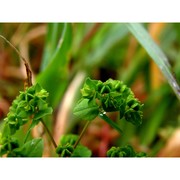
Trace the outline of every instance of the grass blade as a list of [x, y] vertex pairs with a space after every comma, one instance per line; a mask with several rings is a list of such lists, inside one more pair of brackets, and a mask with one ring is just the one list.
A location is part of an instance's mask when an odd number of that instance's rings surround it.
[[68, 80], [68, 67], [69, 59], [68, 54], [71, 46], [72, 34], [72, 29], [71, 24], [64, 24], [62, 35], [57, 46], [56, 50], [54, 54], [51, 58], [50, 62], [46, 69], [41, 73], [39, 75], [37, 78], [37, 82], [39, 82], [49, 93], [49, 100], [50, 104], [53, 108], [56, 107], [61, 98], [64, 93], [66, 86], [67, 88]]
[[47, 67], [50, 62], [51, 59], [52, 61], [52, 58], [51, 58], [55, 51], [58, 43], [59, 38], [62, 32], [64, 24], [62, 23], [49, 23], [47, 26], [47, 32], [45, 46], [44, 50], [43, 55], [41, 66], [41, 70], [43, 70]]
[[101, 63], [106, 54], [110, 51], [113, 46], [115, 45], [127, 35], [128, 31], [128, 29], [124, 26], [123, 25], [118, 23], [119, 24], [112, 24], [112, 26], [108, 29], [107, 33], [104, 33], [103, 36], [100, 36], [98, 42], [93, 46], [93, 50], [88, 54], [86, 56], [84, 61], [86, 66], [93, 66], [99, 63]]
[[180, 100], [180, 88], [173, 74], [170, 69], [171, 68], [167, 58], [160, 48], [158, 46], [153, 40], [148, 33], [143, 27], [141, 24], [137, 23], [127, 23], [126, 25], [130, 31], [132, 33], [147, 52], [152, 59], [153, 59], [160, 69], [168, 81], [170, 85], [174, 91], [178, 99]]

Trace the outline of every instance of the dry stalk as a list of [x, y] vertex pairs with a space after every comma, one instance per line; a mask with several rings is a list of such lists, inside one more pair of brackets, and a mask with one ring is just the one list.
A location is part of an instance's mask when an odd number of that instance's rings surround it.
[[68, 88], [65, 94], [60, 107], [59, 108], [57, 113], [57, 117], [56, 122], [54, 128], [54, 138], [57, 144], [59, 142], [59, 138], [64, 134], [68, 123], [68, 118], [70, 113], [71, 107], [75, 97], [76, 93], [78, 89], [85, 77], [85, 73], [83, 72], [78, 72], [78, 74], [76, 75], [71, 83]]

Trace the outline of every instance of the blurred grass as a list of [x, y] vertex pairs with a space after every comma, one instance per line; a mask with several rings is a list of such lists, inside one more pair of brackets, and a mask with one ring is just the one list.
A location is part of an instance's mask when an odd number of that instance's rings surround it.
[[[68, 74], [69, 54], [69, 49], [71, 45], [71, 38], [72, 34], [71, 25], [69, 24], [60, 25], [59, 30], [61, 30], [62, 34], [57, 35], [58, 39], [58, 45], [56, 42], [56, 45], [54, 41], [57, 38], [53, 38], [53, 42], [50, 46], [47, 41], [47, 46], [53, 47], [55, 48], [48, 52], [44, 50], [44, 54], [50, 53], [46, 56], [52, 57], [48, 59], [44, 58], [42, 62], [44, 69], [38, 76], [37, 78], [37, 82], [39, 82], [49, 93], [49, 100], [50, 104], [54, 109], [58, 104], [58, 103], [61, 99], [67, 85], [68, 81]], [[47, 36], [52, 34], [50, 31]], [[54, 24], [54, 25], [56, 29], [57, 24]], [[51, 31], [51, 29], [48, 30]]]
[[[131, 87], [135, 94], [144, 104], [144, 110], [143, 123], [140, 127], [136, 127], [124, 121], [118, 122], [124, 131], [124, 135], [114, 139], [113, 141], [109, 142], [108, 146], [114, 145], [124, 145], [128, 143], [132, 144], [138, 150], [144, 150], [153, 156], [157, 156], [158, 152], [164, 147], [168, 139], [162, 138], [160, 134], [162, 128], [166, 132], [169, 127], [175, 130], [179, 125], [180, 114], [179, 113], [180, 104], [175, 94], [172, 90], [165, 77], [161, 77], [161, 82], [155, 90], [152, 86], [154, 80], [150, 78], [153, 72], [150, 63], [153, 59], [150, 59], [151, 53], [146, 45], [141, 42], [141, 45], [129, 31], [125, 23], [46, 23], [46, 33], [43, 42], [41, 37], [34, 40], [29, 44], [31, 51], [29, 51], [30, 63], [37, 61], [39, 71], [36, 70], [35, 79], [38, 82], [50, 93], [49, 99], [49, 103], [53, 106], [54, 110], [53, 116], [48, 120], [48, 126], [53, 128], [55, 124], [59, 108], [64, 108], [61, 103], [67, 90], [70, 86], [73, 80], [79, 72], [84, 72], [85, 76], [89, 76], [92, 78], [104, 80], [111, 78], [122, 80]], [[23, 89], [23, 79], [17, 77], [15, 73], [8, 68], [14, 66], [21, 76], [21, 71], [19, 65], [19, 60], [17, 56], [10, 47], [1, 40], [0, 47], [0, 104], [1, 122], [6, 115], [2, 109], [1, 100], [7, 101], [10, 105], [12, 101], [18, 93], [18, 91]], [[168, 59], [172, 68], [167, 67], [167, 62], [164, 66], [169, 69], [173, 77], [175, 76], [177, 83], [180, 79], [180, 27], [179, 23], [168, 23], [162, 29], [158, 37], [158, 44], [156, 48], [160, 49]], [[14, 35], [18, 35], [20, 40], [16, 45], [19, 49], [19, 44], [23, 39], [24, 35], [34, 28], [42, 25], [31, 23], [27, 24], [9, 23], [2, 23], [0, 26], [0, 33], [10, 40]], [[70, 132], [78, 133], [82, 127], [82, 123], [70, 111], [66, 124], [66, 132]], [[43, 51], [36, 52], [37, 57], [34, 57], [33, 50], [37, 43]], [[144, 24], [147, 35], [149, 34], [147, 28], [150, 23]], [[74, 93], [72, 88], [72, 92], [75, 94], [77, 100], [79, 96], [79, 91]], [[22, 36], [19, 29], [23, 29]], [[156, 49], [152, 57], [156, 56]], [[88, 136], [95, 136], [91, 132]], [[88, 144], [92, 149], [94, 145]], [[73, 110], [74, 101], [71, 106]], [[99, 138], [97, 135], [96, 139], [98, 142]], [[119, 118], [115, 115], [114, 119]]]

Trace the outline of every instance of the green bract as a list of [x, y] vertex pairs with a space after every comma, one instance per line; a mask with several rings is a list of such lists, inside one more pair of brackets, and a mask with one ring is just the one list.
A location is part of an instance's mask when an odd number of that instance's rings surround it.
[[92, 153], [88, 148], [80, 144], [75, 148], [74, 149], [74, 145], [78, 138], [78, 136], [73, 134], [69, 134], [67, 135], [63, 135], [60, 140], [60, 143], [56, 149], [56, 153], [58, 154], [62, 157], [90, 157]]
[[80, 118], [86, 120], [92, 120], [99, 115], [103, 113], [108, 112], [119, 111], [120, 115], [120, 119], [124, 118], [128, 121], [137, 126], [141, 124], [142, 122], [142, 107], [143, 105], [134, 97], [134, 93], [121, 81], [109, 79], [105, 82], [101, 82], [100, 80], [92, 80], [89, 78], [87, 78], [83, 87], [81, 90], [82, 97], [76, 105], [74, 109], [74, 114]]
[[124, 147], [111, 147], [110, 150], [107, 151], [107, 156], [110, 157], [146, 157], [146, 153], [142, 152], [136, 153], [132, 147], [133, 146], [128, 145]]
[[37, 121], [41, 119], [44, 116], [52, 113], [52, 108], [50, 107], [48, 107], [48, 105], [46, 101], [48, 96], [48, 92], [42, 88], [39, 84], [34, 85], [26, 89], [26, 91], [24, 91], [20, 92], [20, 95], [12, 102], [12, 106], [11, 106], [6, 118], [5, 119], [5, 126], [9, 126], [11, 134], [11, 135], [15, 133], [20, 127], [21, 126], [28, 122], [28, 120], [33, 119], [31, 120]]
[[[47, 102], [48, 92], [44, 89], [38, 84], [35, 85], [28, 88], [24, 91], [20, 92], [19, 96], [13, 101], [6, 118], [3, 120], [5, 121], [4, 125], [0, 139], [0, 153], [1, 157], [2, 155], [7, 153], [8, 156], [15, 156], [17, 152], [21, 152], [20, 151], [15, 151], [19, 146], [18, 142], [14, 136], [13, 138], [13, 136], [19, 128], [28, 122], [28, 121], [31, 122], [30, 127], [25, 137], [25, 142], [27, 138], [31, 129], [41, 121], [41, 118], [47, 115], [52, 113], [52, 108], [48, 106]], [[34, 146], [29, 146], [28, 144], [24, 145], [22, 151], [28, 151], [28, 147], [34, 148]], [[31, 141], [33, 145], [36, 141], [38, 145], [38, 148], [43, 143], [39, 140], [35, 141]], [[20, 155], [24, 156], [26, 155], [22, 153], [17, 154], [20, 156]], [[39, 152], [36, 156], [39, 156], [43, 153]]]

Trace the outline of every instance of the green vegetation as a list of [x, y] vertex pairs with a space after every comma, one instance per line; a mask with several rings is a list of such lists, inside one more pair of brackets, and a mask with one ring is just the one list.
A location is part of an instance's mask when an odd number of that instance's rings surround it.
[[[179, 24], [172, 24], [148, 23], [144, 24], [118, 23], [65, 23], [29, 24], [2, 24], [0, 26], [0, 34], [10, 41], [19, 51], [18, 53], [2, 39], [0, 46], [2, 56], [0, 63], [0, 155], [4, 157], [39, 157], [43, 156], [58, 157], [147, 157], [166, 156], [180, 156], [178, 152], [173, 154], [177, 140], [173, 138], [179, 129], [180, 89], [178, 83], [180, 79], [180, 63], [179, 59], [180, 37]], [[170, 143], [172, 149], [168, 150]]]

